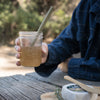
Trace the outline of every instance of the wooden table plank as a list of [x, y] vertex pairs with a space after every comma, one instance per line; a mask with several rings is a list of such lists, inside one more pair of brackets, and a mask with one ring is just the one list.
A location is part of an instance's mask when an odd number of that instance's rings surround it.
[[6, 95], [4, 97], [8, 98], [12, 100], [15, 98], [17, 98], [11, 91], [11, 89], [8, 82], [4, 81], [5, 78], [1, 78], [0, 81], [0, 94]]
[[8, 100], [39, 100], [41, 94], [47, 92], [53, 91], [57, 88], [55, 86], [51, 85], [50, 85], [46, 83], [41, 82], [33, 78], [32, 79], [26, 76], [19, 75], [15, 75], [15, 76], [6, 77], [0, 78], [0, 86], [1, 84], [0, 91], [1, 91], [0, 94], [4, 97]]
[[[71, 83], [71, 82], [68, 81], [64, 79], [64, 76], [68, 74], [61, 71], [58, 69], [56, 70], [47, 78], [39, 76], [37, 73], [29, 73], [25, 75], [28, 76], [32, 78], [33, 78], [33, 77], [37, 80], [51, 84], [56, 85], [60, 87], [64, 86], [63, 85]], [[96, 82], [92, 81], [81, 80], [77, 79], [79, 81], [87, 85], [100, 86], [100, 82]]]
[[36, 73], [30, 73], [26, 74], [27, 77], [34, 78], [37, 80], [48, 83], [49, 84], [51, 84], [56, 86], [61, 87], [66, 84], [71, 83], [68, 81], [64, 80], [64, 76], [67, 74], [59, 70], [56, 70], [56, 71], [52, 73], [49, 77], [42, 77]]
[[[0, 81], [0, 87], [1, 85], [0, 90], [2, 92], [4, 88], [6, 90], [2, 93], [5, 94], [6, 93], [7, 94], [6, 99], [11, 100], [15, 100], [16, 97], [16, 100], [26, 100], [30, 99], [24, 96], [26, 95], [24, 95], [20, 92], [21, 91], [16, 88], [16, 84], [18, 84], [18, 81], [15, 80], [10, 77], [3, 77], [5, 78], [1, 78]], [[9, 96], [13, 98], [14, 99], [9, 98]], [[3, 84], [3, 85], [2, 86], [2, 84]], [[0, 94], [1, 94], [1, 93], [0, 92]], [[9, 93], [10, 93], [10, 94], [9, 95]], [[4, 95], [4, 97], [5, 97], [5, 96]]]
[[[29, 86], [30, 87], [42, 92], [51, 91], [53, 91], [56, 87], [52, 85], [50, 85], [46, 83], [44, 83], [35, 79], [33, 78], [35, 77], [31, 78], [30, 78], [26, 76], [23, 78], [23, 76], [18, 76], [20, 77], [16, 76], [11, 76], [14, 78], [20, 80], [18, 81]], [[38, 84], [38, 85], [37, 86], [37, 84]]]

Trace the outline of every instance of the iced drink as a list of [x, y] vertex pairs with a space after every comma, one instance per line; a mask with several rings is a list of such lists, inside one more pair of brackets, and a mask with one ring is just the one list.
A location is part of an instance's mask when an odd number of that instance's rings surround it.
[[39, 36], [37, 40], [36, 40], [34, 45], [32, 45], [33, 42], [36, 36], [37, 32], [20, 32], [20, 36], [21, 50], [21, 59], [20, 57], [21, 64], [22, 66], [31, 67], [36, 67], [40, 65], [41, 63], [41, 46], [42, 40], [41, 42], [42, 38], [42, 35]]
[[41, 47], [22, 47], [21, 50], [21, 65], [26, 66], [31, 66], [29, 67], [34, 66], [35, 66], [35, 67], [40, 65], [41, 61]]

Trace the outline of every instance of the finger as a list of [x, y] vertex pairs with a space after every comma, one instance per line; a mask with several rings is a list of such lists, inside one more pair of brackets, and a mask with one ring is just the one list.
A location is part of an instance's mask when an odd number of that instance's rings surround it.
[[17, 45], [20, 45], [20, 41], [19, 36], [15, 41], [16, 46]]
[[20, 53], [18, 53], [15, 55], [17, 59], [20, 59], [20, 55], [21, 57]]
[[20, 60], [19, 62], [18, 60], [16, 63], [17, 66], [20, 66], [21, 64]]
[[21, 51], [21, 50], [20, 46], [15, 46], [15, 50], [19, 52]]

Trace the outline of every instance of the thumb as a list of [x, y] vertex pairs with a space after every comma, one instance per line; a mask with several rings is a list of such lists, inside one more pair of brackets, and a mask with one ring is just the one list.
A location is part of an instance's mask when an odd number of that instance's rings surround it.
[[46, 43], [42, 43], [42, 63], [45, 63], [47, 59], [48, 53], [48, 45]]
[[48, 45], [47, 44], [43, 42], [42, 45], [42, 51], [44, 54], [48, 54]]

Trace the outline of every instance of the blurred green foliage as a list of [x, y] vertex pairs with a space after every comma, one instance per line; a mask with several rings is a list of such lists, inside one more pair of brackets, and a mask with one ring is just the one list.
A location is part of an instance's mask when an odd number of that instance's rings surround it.
[[[62, 0], [5, 0], [0, 0], [0, 43], [3, 44], [8, 43], [12, 40], [14, 39], [18, 36], [18, 32], [21, 31], [36, 31], [41, 23], [46, 13], [52, 4], [53, 7], [54, 5], [54, 11], [51, 17], [47, 23], [43, 30], [44, 36], [44, 38], [46, 38], [50, 36], [53, 38], [55, 38], [68, 24], [70, 20], [71, 16], [66, 16], [66, 9], [65, 11], [64, 8], [65, 5], [65, 10], [66, 8], [67, 3], [68, 5], [68, 0], [60, 1]], [[63, 3], [64, 1], [64, 4]]]

